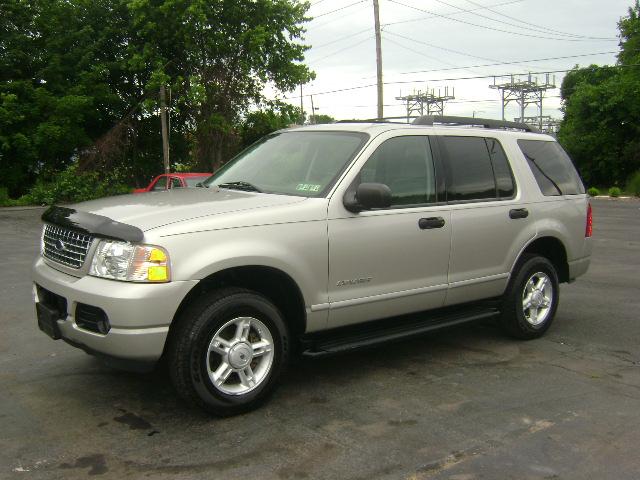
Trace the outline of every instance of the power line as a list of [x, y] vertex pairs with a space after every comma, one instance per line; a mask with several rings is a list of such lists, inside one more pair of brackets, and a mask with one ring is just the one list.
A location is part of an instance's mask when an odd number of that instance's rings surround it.
[[[546, 27], [522, 20], [512, 16], [496, 11], [491, 8], [494, 6], [485, 7], [486, 10], [496, 15], [504, 17], [517, 22], [544, 30], [545, 30], [551, 33], [568, 36], [587, 38], [598, 39], [609, 39], [604, 37], [592, 37], [565, 32], [564, 32]], [[471, 0], [464, 0], [469, 3], [476, 6], [481, 7], [481, 5]]]
[[357, 32], [347, 35], [323, 44], [317, 45], [313, 45], [310, 47], [314, 50], [316, 50], [339, 42], [356, 36], [361, 34], [365, 32], [369, 32], [371, 28], [367, 28]]
[[349, 50], [369, 40], [374, 37], [374, 35], [370, 35], [365, 38], [355, 43], [348, 46], [342, 48], [329, 54], [314, 60], [308, 62], [309, 65], [313, 65], [318, 63], [326, 59], [334, 56], [347, 50]]
[[332, 14], [337, 12], [365, 2], [366, 0], [358, 0], [350, 4], [337, 8], [333, 10], [322, 13], [314, 16], [313, 19], [319, 18], [328, 15]]
[[[441, 78], [433, 79], [421, 79], [402, 81], [398, 81], [384, 82], [384, 85], [391, 85], [433, 82], [456, 81], [460, 81], [497, 78], [512, 75], [536, 75], [572, 72], [573, 68], [568, 69], [561, 69], [545, 71], [527, 72], [515, 74], [511, 73], [503, 74], [483, 75], [464, 77]], [[378, 84], [372, 82], [371, 84], [349, 87], [308, 94], [304, 95], [307, 96], [313, 95], [316, 96], [342, 92], [357, 90], [374, 87]], [[640, 67], [640, 64], [630, 64], [628, 65], [617, 65], [609, 66], [609, 68], [623, 68]], [[282, 99], [287, 100], [295, 97], [286, 96]]]
[[[357, 13], [368, 6], [363, 4], [357, 8], [351, 11], [344, 14], [337, 19], [334, 18], [330, 18], [324, 21], [325, 22], [315, 23], [313, 21], [314, 19], [311, 20], [312, 23], [309, 24], [309, 28], [318, 29], [327, 25], [335, 23], [336, 21], [340, 21], [347, 17]], [[356, 4], [351, 4], [355, 5], [358, 3], [362, 3], [367, 0], [364, 0], [360, 2], [356, 2]]]
[[493, 62], [499, 62], [501, 61], [491, 58], [478, 56], [471, 54], [448, 48], [436, 45], [422, 41], [411, 38], [391, 31], [385, 30], [385, 33], [402, 38], [406, 40], [424, 45], [451, 53], [454, 53], [459, 55], [466, 56], [482, 60]]
[[[434, 15], [440, 18], [444, 18], [448, 20], [468, 25], [499, 32], [504, 33], [533, 38], [548, 40], [567, 41], [571, 42], [592, 41], [585, 39], [563, 38], [544, 37], [537, 35], [533, 35], [520, 32], [516, 32], [478, 24], [455, 18], [450, 17], [402, 3], [396, 0], [386, 0], [392, 3], [411, 9]], [[617, 39], [612, 39], [609, 41], [617, 41]]]
[[[472, 14], [478, 17], [492, 21], [501, 24], [525, 30], [533, 31], [539, 33], [544, 33], [549, 34], [551, 32], [538, 29], [538, 28], [525, 27], [515, 24], [496, 19], [476, 12], [472, 12]], [[600, 37], [593, 37], [581, 35], [569, 34], [562, 32], [557, 32], [557, 31], [553, 34], [557, 35], [594, 40], [618, 40], [616, 39]], [[445, 0], [435, 0], [436, 2], [446, 6], [452, 8], [459, 10], [464, 10], [462, 8], [444, 1]], [[474, 5], [479, 6], [479, 4], [472, 2], [468, 2]]]
[[[481, 6], [477, 8], [463, 10], [455, 12], [440, 14], [440, 16], [445, 17], [456, 16], [464, 13], [468, 13], [486, 9], [490, 7], [496, 7], [509, 5], [522, 2], [525, 0], [511, 0], [509, 1], [503, 2], [486, 6], [487, 7]], [[433, 14], [431, 15], [422, 17], [414, 18], [392, 22], [384, 24], [384, 26], [421, 21], [434, 18], [438, 18], [438, 15]]]
[[[395, 75], [404, 75], [422, 73], [429, 73], [441, 71], [464, 70], [475, 68], [479, 68], [508, 65], [514, 65], [537, 62], [559, 60], [569, 59], [619, 53], [616, 51], [609, 51], [605, 52], [599, 52], [573, 55], [553, 57], [549, 57], [536, 59], [502, 62], [486, 64], [481, 64], [441, 69], [419, 70], [403, 72], [396, 72]], [[373, 78], [374, 77], [362, 77], [362, 79]], [[390, 42], [390, 39], [386, 40]]]
[[406, 50], [414, 53], [429, 59], [434, 60], [440, 63], [442, 63], [451, 67], [455, 67], [455, 69], [460, 69], [461, 67], [451, 63], [426, 54], [418, 50], [413, 49], [398, 42], [390, 38], [386, 38], [385, 41], [391, 43], [400, 47]]

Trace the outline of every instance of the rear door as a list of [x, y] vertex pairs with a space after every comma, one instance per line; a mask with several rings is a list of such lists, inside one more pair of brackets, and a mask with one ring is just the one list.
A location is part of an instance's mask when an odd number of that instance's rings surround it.
[[535, 234], [530, 207], [523, 202], [503, 147], [497, 138], [491, 137], [446, 135], [438, 137], [438, 145], [446, 175], [447, 201], [451, 209], [452, 238], [448, 280], [450, 284], [445, 304], [450, 305], [500, 295], [506, 286], [511, 267], [521, 249]]
[[407, 136], [389, 138], [379, 145], [359, 171], [350, 188], [355, 188], [361, 183], [384, 183], [392, 190], [392, 204], [390, 208], [351, 213], [344, 208], [342, 194], [332, 197], [329, 210], [328, 230], [329, 238], [329, 328], [442, 306], [446, 294], [450, 241], [450, 216], [448, 206], [437, 203], [436, 173], [428, 136]]

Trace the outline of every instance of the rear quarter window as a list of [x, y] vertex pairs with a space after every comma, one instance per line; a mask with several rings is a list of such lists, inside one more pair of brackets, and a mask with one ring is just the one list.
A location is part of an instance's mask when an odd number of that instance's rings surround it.
[[525, 157], [530, 168], [543, 195], [550, 196], [584, 194], [586, 190], [570, 158], [557, 142], [540, 140], [521, 140], [516, 141]]

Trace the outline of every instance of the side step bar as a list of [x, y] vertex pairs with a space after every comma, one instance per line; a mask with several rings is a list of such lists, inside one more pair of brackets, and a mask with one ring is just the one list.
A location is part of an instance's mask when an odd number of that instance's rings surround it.
[[447, 308], [434, 311], [408, 315], [379, 321], [371, 322], [306, 335], [302, 337], [303, 355], [313, 357], [336, 354], [367, 347], [387, 342], [409, 338], [432, 331], [465, 323], [494, 317], [499, 314], [499, 310], [492, 307], [480, 306], [461, 308]]

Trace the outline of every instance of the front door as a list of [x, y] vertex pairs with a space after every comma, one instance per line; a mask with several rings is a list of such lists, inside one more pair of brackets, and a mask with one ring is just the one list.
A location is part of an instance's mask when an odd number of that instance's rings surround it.
[[333, 198], [332, 202], [341, 202], [330, 209], [328, 222], [329, 244], [329, 328], [443, 306], [446, 293], [451, 233], [450, 211], [446, 205], [437, 205], [436, 174], [428, 136], [402, 136], [388, 139], [377, 148], [361, 169], [352, 187], [360, 183], [384, 183], [392, 190], [392, 204], [391, 208], [352, 213], [341, 207], [342, 198]]

